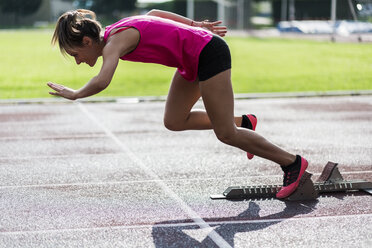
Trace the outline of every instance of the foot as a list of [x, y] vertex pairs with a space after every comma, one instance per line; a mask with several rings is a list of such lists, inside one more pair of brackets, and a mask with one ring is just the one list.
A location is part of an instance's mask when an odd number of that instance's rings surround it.
[[[257, 123], [257, 119], [255, 115], [252, 114], [242, 115], [243, 120], [242, 121], [242, 127], [247, 128], [251, 130], [255, 131]], [[255, 156], [252, 154], [247, 152], [247, 155], [248, 159], [251, 159]]]
[[276, 195], [276, 197], [280, 199], [285, 198], [286, 198], [292, 194], [297, 188], [299, 184], [299, 182], [301, 178], [308, 166], [308, 164], [307, 160], [298, 155], [297, 155], [294, 163], [288, 166], [282, 166], [282, 170], [284, 171], [283, 183], [283, 187], [280, 190]]

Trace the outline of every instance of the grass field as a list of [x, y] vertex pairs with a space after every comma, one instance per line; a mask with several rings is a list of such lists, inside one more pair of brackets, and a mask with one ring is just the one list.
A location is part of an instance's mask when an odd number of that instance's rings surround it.
[[[233, 59], [233, 67], [232, 76], [235, 93], [266, 92], [309, 91], [350, 90], [372, 89], [372, 46], [368, 44], [342, 44], [338, 43], [292, 40], [240, 38], [236, 37], [228, 37], [227, 41], [230, 46]], [[51, 97], [46, 82], [51, 81], [64, 84], [72, 88], [78, 88], [85, 84], [89, 79], [97, 74], [101, 64], [101, 59], [93, 69], [84, 64], [77, 66], [72, 58], [63, 58], [57, 47], [53, 48], [50, 45], [51, 31], [31, 30], [27, 31], [0, 31], [0, 46], [2, 50], [0, 54], [0, 98], [36, 98]], [[100, 96], [127, 96], [166, 95], [170, 81], [175, 69], [153, 64], [134, 63], [121, 61], [111, 84]]]

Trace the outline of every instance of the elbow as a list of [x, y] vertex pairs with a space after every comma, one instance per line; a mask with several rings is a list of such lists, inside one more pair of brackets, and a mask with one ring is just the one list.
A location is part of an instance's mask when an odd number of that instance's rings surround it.
[[109, 83], [108, 83], [104, 81], [102, 82], [101, 82], [96, 86], [98, 91], [100, 92], [104, 90], [108, 87]]

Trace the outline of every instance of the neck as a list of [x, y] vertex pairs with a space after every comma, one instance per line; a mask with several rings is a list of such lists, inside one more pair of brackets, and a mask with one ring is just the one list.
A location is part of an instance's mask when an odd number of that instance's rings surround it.
[[103, 48], [104, 48], [106, 44], [102, 38], [99, 43], [96, 43], [96, 46], [98, 53], [99, 56], [102, 56]]

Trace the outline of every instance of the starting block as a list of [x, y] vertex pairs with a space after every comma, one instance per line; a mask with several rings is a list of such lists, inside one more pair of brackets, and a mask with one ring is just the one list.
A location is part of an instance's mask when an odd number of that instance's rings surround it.
[[[285, 199], [289, 201], [296, 201], [316, 199], [321, 193], [358, 191], [364, 191], [372, 195], [372, 182], [361, 180], [355, 180], [345, 181], [342, 176], [337, 167], [338, 163], [328, 162], [323, 171], [315, 183], [311, 179], [312, 174], [306, 171], [301, 178], [298, 187], [295, 192]], [[228, 187], [222, 194], [210, 195], [210, 198], [214, 200], [221, 199], [233, 200], [246, 199], [276, 198], [276, 194], [280, 189], [282, 185], [257, 185], [255, 186], [236, 186]]]

